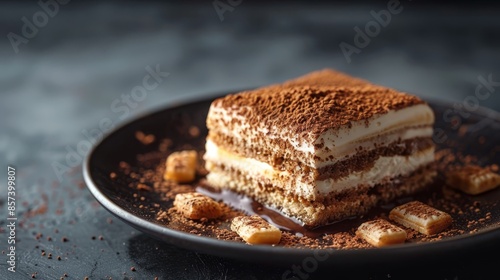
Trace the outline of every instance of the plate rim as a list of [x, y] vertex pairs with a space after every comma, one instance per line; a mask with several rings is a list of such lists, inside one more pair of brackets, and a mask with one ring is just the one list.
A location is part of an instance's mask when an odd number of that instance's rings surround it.
[[[267, 261], [271, 259], [279, 264], [293, 264], [293, 260], [298, 262], [319, 252], [326, 252], [330, 255], [323, 263], [351, 264], [347, 257], [352, 257], [356, 260], [366, 258], [371, 259], [377, 256], [377, 260], [384, 262], [390, 261], [395, 258], [402, 260], [408, 251], [412, 252], [411, 258], [439, 256], [454, 246], [458, 250], [469, 249], [479, 243], [486, 243], [500, 239], [500, 227], [485, 229], [473, 234], [451, 237], [437, 241], [418, 243], [407, 243], [378, 248], [340, 249], [328, 248], [324, 249], [302, 248], [262, 245], [250, 245], [238, 242], [222, 240], [210, 237], [200, 236], [159, 225], [149, 221], [124, 209], [115, 203], [103, 193], [97, 183], [92, 179], [90, 163], [97, 149], [110, 137], [119, 131], [156, 114], [160, 114], [166, 111], [212, 100], [225, 95], [243, 90], [227, 90], [204, 95], [196, 98], [189, 98], [162, 106], [151, 111], [139, 114], [111, 130], [95, 143], [85, 158], [82, 167], [83, 178], [87, 188], [97, 201], [109, 212], [119, 218], [130, 226], [157, 239], [188, 250], [194, 250], [202, 253], [235, 259], [257, 261]], [[500, 123], [500, 112], [480, 106], [474, 113], [487, 117], [495, 116], [494, 120]], [[420, 97], [426, 102], [440, 106], [446, 106], [453, 103], [436, 98]], [[195, 248], [191, 245], [201, 245]], [[234, 254], [245, 252], [249, 254]], [[482, 242], [477, 239], [485, 239]]]

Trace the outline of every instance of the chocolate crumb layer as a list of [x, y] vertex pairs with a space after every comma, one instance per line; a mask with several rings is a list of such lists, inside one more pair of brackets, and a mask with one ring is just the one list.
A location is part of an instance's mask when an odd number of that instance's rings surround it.
[[356, 154], [355, 156], [332, 165], [326, 166], [317, 170], [321, 175], [316, 178], [316, 180], [322, 180], [328, 178], [341, 178], [347, 176], [352, 173], [355, 172], [365, 171], [372, 167], [377, 159], [381, 157], [390, 157], [399, 155], [404, 156], [409, 156], [419, 151], [423, 151], [435, 146], [431, 138], [415, 138], [407, 140], [394, 142], [387, 146]]
[[371, 117], [385, 114], [392, 110], [396, 110], [424, 103], [420, 98], [390, 89], [370, 86], [362, 88], [302, 86], [295, 87], [271, 87], [242, 92], [226, 96], [213, 101], [212, 106], [221, 108], [243, 118], [252, 127], [262, 126], [272, 128], [280, 128], [285, 124], [290, 133], [303, 136], [308, 135], [317, 136], [330, 129], [338, 129], [344, 126], [350, 126], [351, 122], [366, 121], [367, 126]]
[[[218, 133], [213, 131], [209, 131], [207, 139], [223, 149], [240, 156], [256, 159], [266, 163], [278, 170], [292, 170], [298, 165], [302, 169], [312, 167], [310, 163], [306, 164], [312, 160], [304, 160], [311, 156], [315, 162], [319, 162], [336, 159], [340, 161], [346, 158], [336, 158], [332, 156], [328, 158], [323, 158], [295, 149], [290, 142], [280, 138], [265, 139], [260, 143], [247, 143], [254, 138], [243, 138], [241, 139]], [[406, 146], [404, 149], [406, 154], [429, 147], [434, 145], [431, 138], [416, 137], [416, 138], [403, 140], [399, 139], [391, 143], [378, 143], [374, 139], [374, 149], [378, 150], [376, 153], [382, 153], [383, 149], [389, 149], [395, 154], [398, 145], [402, 143]], [[368, 148], [359, 150], [357, 152], [353, 157], [358, 157], [363, 153], [368, 151]]]
[[367, 213], [371, 208], [399, 197], [416, 193], [425, 189], [431, 184], [435, 176], [433, 165], [425, 166], [406, 176], [391, 178], [380, 184], [373, 186], [358, 185], [351, 189], [339, 192], [334, 192], [319, 196], [314, 200], [309, 200], [298, 196], [288, 190], [282, 189], [264, 179], [238, 174], [238, 170], [227, 170], [221, 171], [215, 170], [210, 176], [215, 176], [209, 179], [209, 186], [219, 190], [226, 189], [246, 195], [258, 202], [272, 207], [282, 213], [299, 221], [309, 228], [323, 225], [350, 217]]

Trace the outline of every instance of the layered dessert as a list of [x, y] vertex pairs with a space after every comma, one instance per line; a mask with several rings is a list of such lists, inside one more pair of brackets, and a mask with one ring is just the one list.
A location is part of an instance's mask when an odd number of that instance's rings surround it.
[[296, 220], [304, 226], [315, 227], [366, 213], [375, 206], [402, 196], [414, 194], [430, 185], [437, 173], [434, 164], [434, 145], [432, 140], [434, 115], [427, 103], [415, 96], [377, 85], [332, 70], [324, 69], [283, 83], [228, 95], [212, 102], [206, 121], [208, 129], [204, 157], [208, 184], [215, 189], [227, 189], [243, 194]]

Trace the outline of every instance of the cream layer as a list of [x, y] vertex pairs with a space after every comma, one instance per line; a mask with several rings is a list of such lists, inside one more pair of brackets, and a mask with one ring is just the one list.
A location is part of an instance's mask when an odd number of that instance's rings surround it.
[[[226, 168], [231, 168], [239, 171], [246, 176], [267, 180], [289, 192], [307, 198], [314, 198], [318, 195], [324, 195], [329, 193], [342, 191], [362, 185], [373, 186], [380, 183], [389, 178], [407, 175], [419, 168], [428, 164], [434, 161], [434, 146], [409, 156], [402, 156], [380, 157], [376, 160], [370, 169], [353, 173], [338, 179], [333, 179], [317, 180], [311, 183], [301, 180], [302, 176], [297, 176], [288, 171], [282, 171], [274, 169], [271, 165], [252, 158], [248, 158], [232, 153], [208, 140], [206, 143], [206, 150], [204, 156], [206, 163], [206, 167], [209, 172], [215, 169], [215, 166], [223, 165]], [[300, 172], [300, 170], [296, 170], [295, 172]]]
[[[268, 146], [272, 142], [264, 139], [280, 139], [289, 142], [294, 149], [304, 153], [303, 163], [314, 168], [320, 168], [332, 164], [334, 160], [338, 161], [350, 155], [355, 154], [357, 148], [373, 149], [375, 145], [386, 145], [399, 139], [404, 140], [419, 137], [424, 138], [432, 136], [433, 132], [434, 114], [431, 108], [425, 103], [397, 110], [391, 110], [385, 114], [375, 116], [367, 120], [355, 122], [339, 128], [327, 130], [323, 134], [302, 136], [288, 130], [286, 124], [281, 127], [268, 127], [264, 124], [260, 124], [256, 127], [251, 128], [244, 118], [237, 112], [242, 108], [233, 108], [229, 110], [215, 106], [211, 106], [207, 119], [207, 126], [213, 132], [231, 137], [243, 143], [255, 143], [262, 142], [261, 144], [275, 150], [279, 153], [279, 147]], [[248, 111], [252, 108], [243, 108]]]

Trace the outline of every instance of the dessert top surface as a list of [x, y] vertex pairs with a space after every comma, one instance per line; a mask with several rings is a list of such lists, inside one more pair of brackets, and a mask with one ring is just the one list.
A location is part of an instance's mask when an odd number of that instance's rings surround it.
[[289, 80], [284, 82], [283, 85], [288, 86], [305, 86], [303, 85], [312, 86], [330, 86], [361, 87], [366, 86], [379, 87], [369, 82], [369, 81], [358, 78], [353, 77], [341, 72], [336, 71], [331, 69], [326, 68], [321, 70], [315, 71], [309, 73], [294, 79]]
[[392, 110], [398, 110], [425, 102], [418, 97], [380, 86], [333, 71], [321, 70], [278, 85], [273, 85], [253, 90], [236, 93], [218, 99], [213, 102], [212, 106], [221, 108], [231, 114], [243, 117], [251, 126], [263, 124], [270, 128], [275, 128], [285, 127], [295, 133], [321, 134], [327, 130], [343, 127], [351, 128], [352, 122], [365, 121], [367, 126], [372, 117], [385, 114]]

